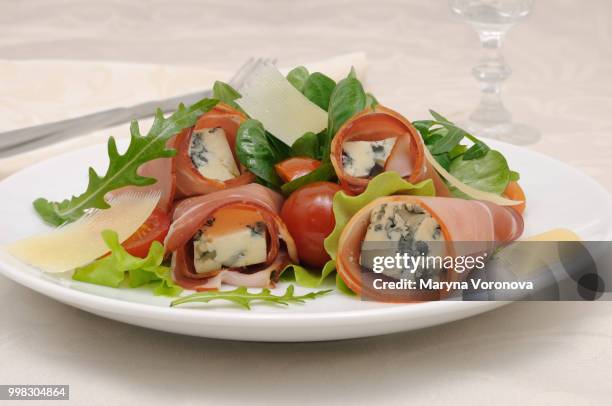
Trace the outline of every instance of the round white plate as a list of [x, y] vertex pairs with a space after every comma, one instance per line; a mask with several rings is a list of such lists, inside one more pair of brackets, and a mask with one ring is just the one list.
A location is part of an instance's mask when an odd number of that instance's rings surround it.
[[[44, 274], [16, 260], [4, 252], [0, 252], [0, 273], [25, 286], [57, 300], [101, 316], [136, 325], [176, 333], [224, 339], [270, 341], [311, 341], [353, 338], [384, 334], [421, 328], [457, 320], [490, 310], [504, 304], [485, 302], [439, 302], [399, 305], [365, 302], [336, 292], [302, 305], [291, 305], [287, 308], [255, 303], [251, 311], [239, 309], [230, 304], [213, 302], [192, 307], [169, 308], [169, 299], [155, 296], [147, 289], [113, 289], [72, 281], [68, 275], [57, 276]], [[564, 226], [573, 230], [586, 240], [606, 240], [612, 237], [612, 197], [594, 181], [571, 167], [538, 153], [503, 143], [490, 141], [491, 146], [502, 151], [507, 157], [511, 167], [521, 172], [521, 183], [528, 197], [525, 236]], [[103, 173], [107, 163], [105, 145], [96, 145], [64, 154], [27, 168], [0, 182], [0, 195], [3, 199], [0, 215], [0, 245], [47, 229], [34, 213], [31, 203], [37, 196], [57, 200], [85, 190], [87, 168], [90, 164]], [[286, 284], [280, 284], [276, 293], [284, 291]], [[297, 293], [309, 290], [297, 288]]]

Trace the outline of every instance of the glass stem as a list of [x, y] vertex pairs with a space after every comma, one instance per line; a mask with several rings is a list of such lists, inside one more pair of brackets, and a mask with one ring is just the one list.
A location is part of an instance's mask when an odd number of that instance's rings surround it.
[[480, 34], [481, 43], [483, 47], [483, 56], [479, 63], [473, 68], [472, 72], [474, 76], [479, 83], [481, 88], [481, 100], [479, 105], [470, 118], [473, 121], [486, 126], [493, 126], [510, 122], [511, 116], [508, 110], [504, 107], [501, 96], [501, 91], [502, 83], [511, 75], [511, 69], [506, 63], [501, 52], [501, 45], [504, 33], [497, 31], [493, 32], [487, 31], [481, 31]]

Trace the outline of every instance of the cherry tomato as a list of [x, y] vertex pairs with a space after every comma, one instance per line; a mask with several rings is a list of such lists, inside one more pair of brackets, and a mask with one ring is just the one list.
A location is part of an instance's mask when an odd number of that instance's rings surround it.
[[526, 207], [526, 197], [524, 191], [516, 181], [511, 181], [503, 193], [503, 195], [512, 200], [522, 200], [523, 202], [521, 205], [511, 206], [514, 209], [520, 214], [522, 214]]
[[122, 243], [122, 245], [131, 255], [143, 258], [147, 256], [151, 244], [155, 241], [163, 242], [170, 227], [170, 220], [168, 215], [163, 211], [156, 208], [145, 222], [140, 226], [138, 230]]
[[333, 196], [341, 189], [339, 185], [331, 182], [316, 182], [302, 187], [291, 194], [284, 204], [281, 211], [281, 217], [287, 226], [296, 243], [300, 261], [308, 265], [321, 268], [330, 258], [324, 248], [324, 240], [331, 232], [335, 225], [335, 221], [332, 209]]
[[320, 166], [321, 162], [317, 160], [307, 157], [294, 157], [285, 160], [275, 165], [275, 170], [284, 182], [289, 182], [297, 178], [305, 175], [311, 172]]

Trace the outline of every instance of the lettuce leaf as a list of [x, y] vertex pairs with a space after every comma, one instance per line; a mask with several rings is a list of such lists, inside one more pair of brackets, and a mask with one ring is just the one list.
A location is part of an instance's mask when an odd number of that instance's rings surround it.
[[111, 230], [103, 230], [102, 237], [110, 250], [110, 254], [82, 267], [76, 269], [72, 278], [79, 281], [116, 288], [127, 285], [130, 289], [150, 284], [154, 289], [154, 295], [176, 296], [182, 292], [182, 288], [176, 285], [172, 279], [170, 268], [162, 265], [164, 250], [162, 244], [156, 241], [152, 244], [146, 257], [141, 258], [130, 255], [119, 242], [117, 233]]
[[350, 196], [341, 191], [335, 194], [333, 201], [333, 210], [336, 224], [334, 229], [330, 235], [324, 240], [325, 249], [332, 259], [336, 259], [340, 235], [352, 216], [365, 206], [374, 200], [380, 197], [396, 194], [402, 194], [426, 196], [435, 196], [435, 190], [432, 180], [428, 179], [417, 184], [413, 184], [404, 180], [397, 172], [384, 172], [371, 180], [366, 189], [362, 194], [355, 196]]
[[295, 281], [298, 285], [309, 288], [316, 288], [320, 286], [335, 269], [335, 260], [331, 260], [326, 263], [321, 271], [311, 270], [296, 264], [290, 264], [283, 270], [282, 279], [286, 281]]

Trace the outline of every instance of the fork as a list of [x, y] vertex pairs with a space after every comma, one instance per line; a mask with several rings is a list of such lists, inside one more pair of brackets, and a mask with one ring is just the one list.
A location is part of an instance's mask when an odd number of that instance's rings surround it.
[[[130, 121], [149, 117], [154, 115], [156, 109], [159, 108], [164, 112], [174, 111], [181, 102], [187, 105], [192, 104], [204, 98], [212, 96], [212, 89], [195, 92], [160, 100], [151, 101], [128, 107], [121, 107], [93, 113], [78, 117], [9, 131], [0, 133], [0, 158], [6, 157], [52, 144], [86, 133], [124, 123]], [[263, 64], [270, 63], [274, 64], [276, 60], [265, 58], [249, 58], [236, 72], [228, 82], [235, 88], [240, 87], [254, 70]]]

